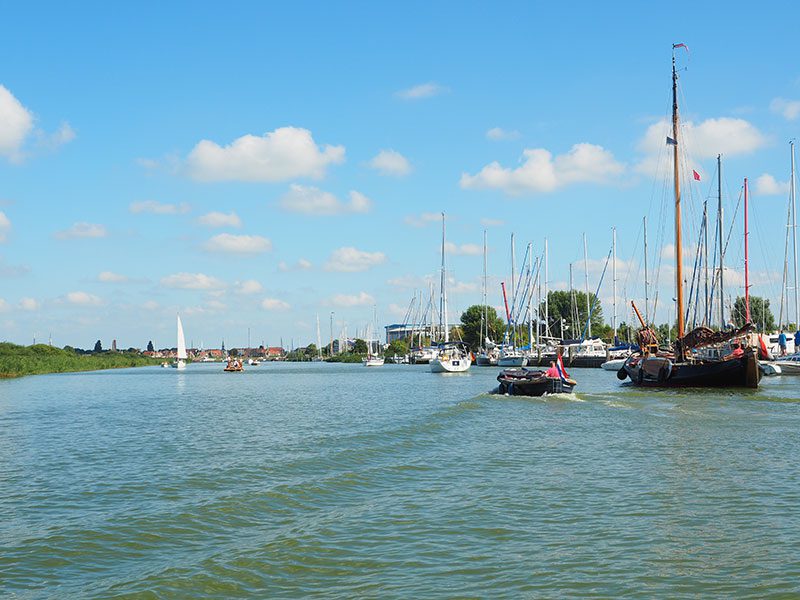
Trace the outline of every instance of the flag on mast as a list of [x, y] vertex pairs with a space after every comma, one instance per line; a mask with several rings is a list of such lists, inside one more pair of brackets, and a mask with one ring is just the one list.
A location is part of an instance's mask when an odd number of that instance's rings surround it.
[[694, 180], [699, 181], [701, 180], [701, 177], [699, 173], [695, 170], [693, 170], [693, 176]]

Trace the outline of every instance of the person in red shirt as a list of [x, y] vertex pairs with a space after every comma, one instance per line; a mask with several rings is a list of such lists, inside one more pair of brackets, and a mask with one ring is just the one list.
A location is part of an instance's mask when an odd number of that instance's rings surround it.
[[550, 366], [547, 370], [545, 374], [547, 378], [559, 378], [559, 373], [557, 368], [556, 367], [556, 363], [552, 360]]

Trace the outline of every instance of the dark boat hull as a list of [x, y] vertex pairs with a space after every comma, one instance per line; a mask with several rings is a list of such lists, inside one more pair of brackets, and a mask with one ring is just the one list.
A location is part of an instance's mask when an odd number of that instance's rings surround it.
[[762, 375], [755, 353], [750, 352], [741, 357], [715, 361], [673, 363], [670, 359], [662, 357], [651, 357], [645, 358], [635, 355], [626, 360], [619, 374], [622, 380], [626, 374], [636, 386], [668, 388], [675, 387], [711, 387], [715, 388], [732, 387], [757, 388]]
[[532, 372], [525, 369], [509, 369], [501, 372], [497, 379], [499, 384], [497, 393], [518, 396], [542, 396], [546, 394], [571, 393], [576, 385], [574, 381], [570, 380], [564, 381], [559, 378], [550, 378], [539, 372]]

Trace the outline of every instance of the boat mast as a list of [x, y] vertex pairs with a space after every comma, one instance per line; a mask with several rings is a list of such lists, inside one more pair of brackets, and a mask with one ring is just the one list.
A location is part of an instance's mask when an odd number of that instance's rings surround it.
[[795, 325], [796, 329], [800, 329], [800, 303], [798, 300], [798, 270], [797, 247], [797, 228], [796, 205], [795, 161], [794, 148], [794, 141], [790, 142], [791, 148], [791, 176], [790, 185], [791, 199], [792, 221], [793, 255], [794, 277], [795, 315]]
[[[483, 305], [483, 317], [481, 327], [481, 333], [480, 348], [485, 348], [485, 341], [488, 336], [488, 317], [487, 294], [487, 231], [485, 228], [483, 238], [483, 295], [482, 299]], [[484, 327], [486, 330], [486, 335], [484, 335]]]
[[704, 203], [703, 221], [704, 235], [704, 242], [703, 249], [704, 253], [703, 257], [703, 261], [705, 273], [705, 305], [704, 316], [702, 324], [706, 326], [710, 325], [711, 315], [710, 317], [709, 294], [709, 279], [708, 256], [708, 202], [707, 199]]
[[533, 315], [532, 311], [533, 293], [533, 273], [532, 268], [533, 266], [532, 243], [529, 243], [527, 251], [528, 259], [528, 270], [527, 274], [528, 284], [528, 303], [527, 307], [528, 317], [528, 342], [529, 348], [532, 352], [533, 344]]
[[549, 326], [549, 294], [548, 265], [549, 262], [548, 257], [548, 241], [546, 237], [544, 240], [544, 247], [545, 279], [544, 283], [545, 285], [544, 294], [545, 298], [544, 302], [545, 306], [545, 326], [544, 333], [546, 338], [548, 336]]
[[317, 332], [316, 330], [317, 336], [317, 346], [318, 356], [320, 359], [322, 355], [321, 350], [321, 342], [320, 325], [319, 316], [317, 312], [316, 316], [316, 320]]
[[645, 290], [645, 326], [649, 324], [649, 304], [648, 291], [649, 283], [648, 279], [647, 258], [647, 219], [645, 215], [643, 218], [644, 244], [644, 268]]
[[612, 226], [612, 249], [613, 259], [612, 268], [613, 290], [613, 313], [612, 317], [613, 337], [613, 342], [616, 346], [618, 342], [617, 337], [617, 289], [616, 284], [617, 284], [616, 261], [616, 228]]
[[751, 316], [749, 290], [749, 250], [748, 207], [748, 180], [745, 176], [744, 181], [744, 252], [745, 298], [745, 318], [747, 323], [752, 322]]
[[590, 314], [590, 301], [589, 296], [588, 273], [588, 263], [587, 240], [585, 231], [583, 235], [584, 255], [585, 277], [586, 310], [587, 310], [588, 335], [589, 339], [592, 336]]
[[[576, 323], [575, 314], [577, 310], [575, 306], [575, 294], [573, 284], [573, 263], [570, 263], [569, 266], [570, 310], [570, 323], [571, 335], [574, 335], [576, 328]], [[563, 332], [563, 326], [562, 329]], [[563, 339], [563, 333], [562, 336]]]
[[719, 287], [720, 309], [720, 328], [722, 331], [725, 327], [724, 308], [724, 255], [723, 212], [722, 197], [721, 154], [718, 154], [718, 227], [719, 249]]
[[540, 339], [540, 316], [541, 296], [540, 273], [541, 264], [539, 256], [538, 258], [537, 256], [535, 268], [536, 277], [535, 286], [537, 296], [536, 303], [536, 323], [535, 342], [538, 350]]
[[444, 341], [445, 343], [449, 342], [448, 320], [447, 309], [446, 274], [445, 251], [445, 214], [443, 211], [442, 216], [442, 253], [440, 303], [440, 324], [444, 329]]
[[[515, 237], [513, 231], [511, 234], [511, 289], [512, 307], [516, 305], [516, 291], [515, 268]], [[511, 338], [515, 347], [516, 347], [516, 323], [512, 327]], [[511, 326], [511, 321], [508, 322]]]
[[[675, 65], [675, 51], [676, 45], [673, 45], [672, 70], [672, 86], [673, 108], [672, 115], [673, 137], [673, 160], [675, 207], [675, 247], [676, 261], [677, 333], [679, 338], [684, 336], [683, 268], [682, 259], [681, 214], [681, 198], [680, 194], [678, 138], [679, 124], [677, 96], [677, 73]], [[682, 360], [682, 355], [677, 359]]]

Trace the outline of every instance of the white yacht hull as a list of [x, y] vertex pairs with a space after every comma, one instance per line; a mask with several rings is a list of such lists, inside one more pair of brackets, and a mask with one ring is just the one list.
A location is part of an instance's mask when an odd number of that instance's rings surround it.
[[497, 360], [497, 365], [501, 367], [523, 367], [527, 365], [527, 361], [526, 357], [522, 356], [511, 356], [507, 357], [502, 357]]
[[384, 358], [369, 358], [362, 361], [364, 366], [371, 367], [375, 367], [382, 366], [386, 363]]
[[178, 370], [185, 370], [186, 368], [186, 364], [184, 360], [180, 359], [179, 358], [176, 362], [171, 364], [171, 368], [175, 368]]
[[608, 360], [600, 365], [602, 369], [610, 371], [618, 371], [624, 365], [626, 358], [618, 358], [616, 359]]
[[436, 358], [430, 360], [430, 371], [433, 373], [457, 373], [467, 371], [471, 365], [471, 361], [469, 357], [449, 358]]

